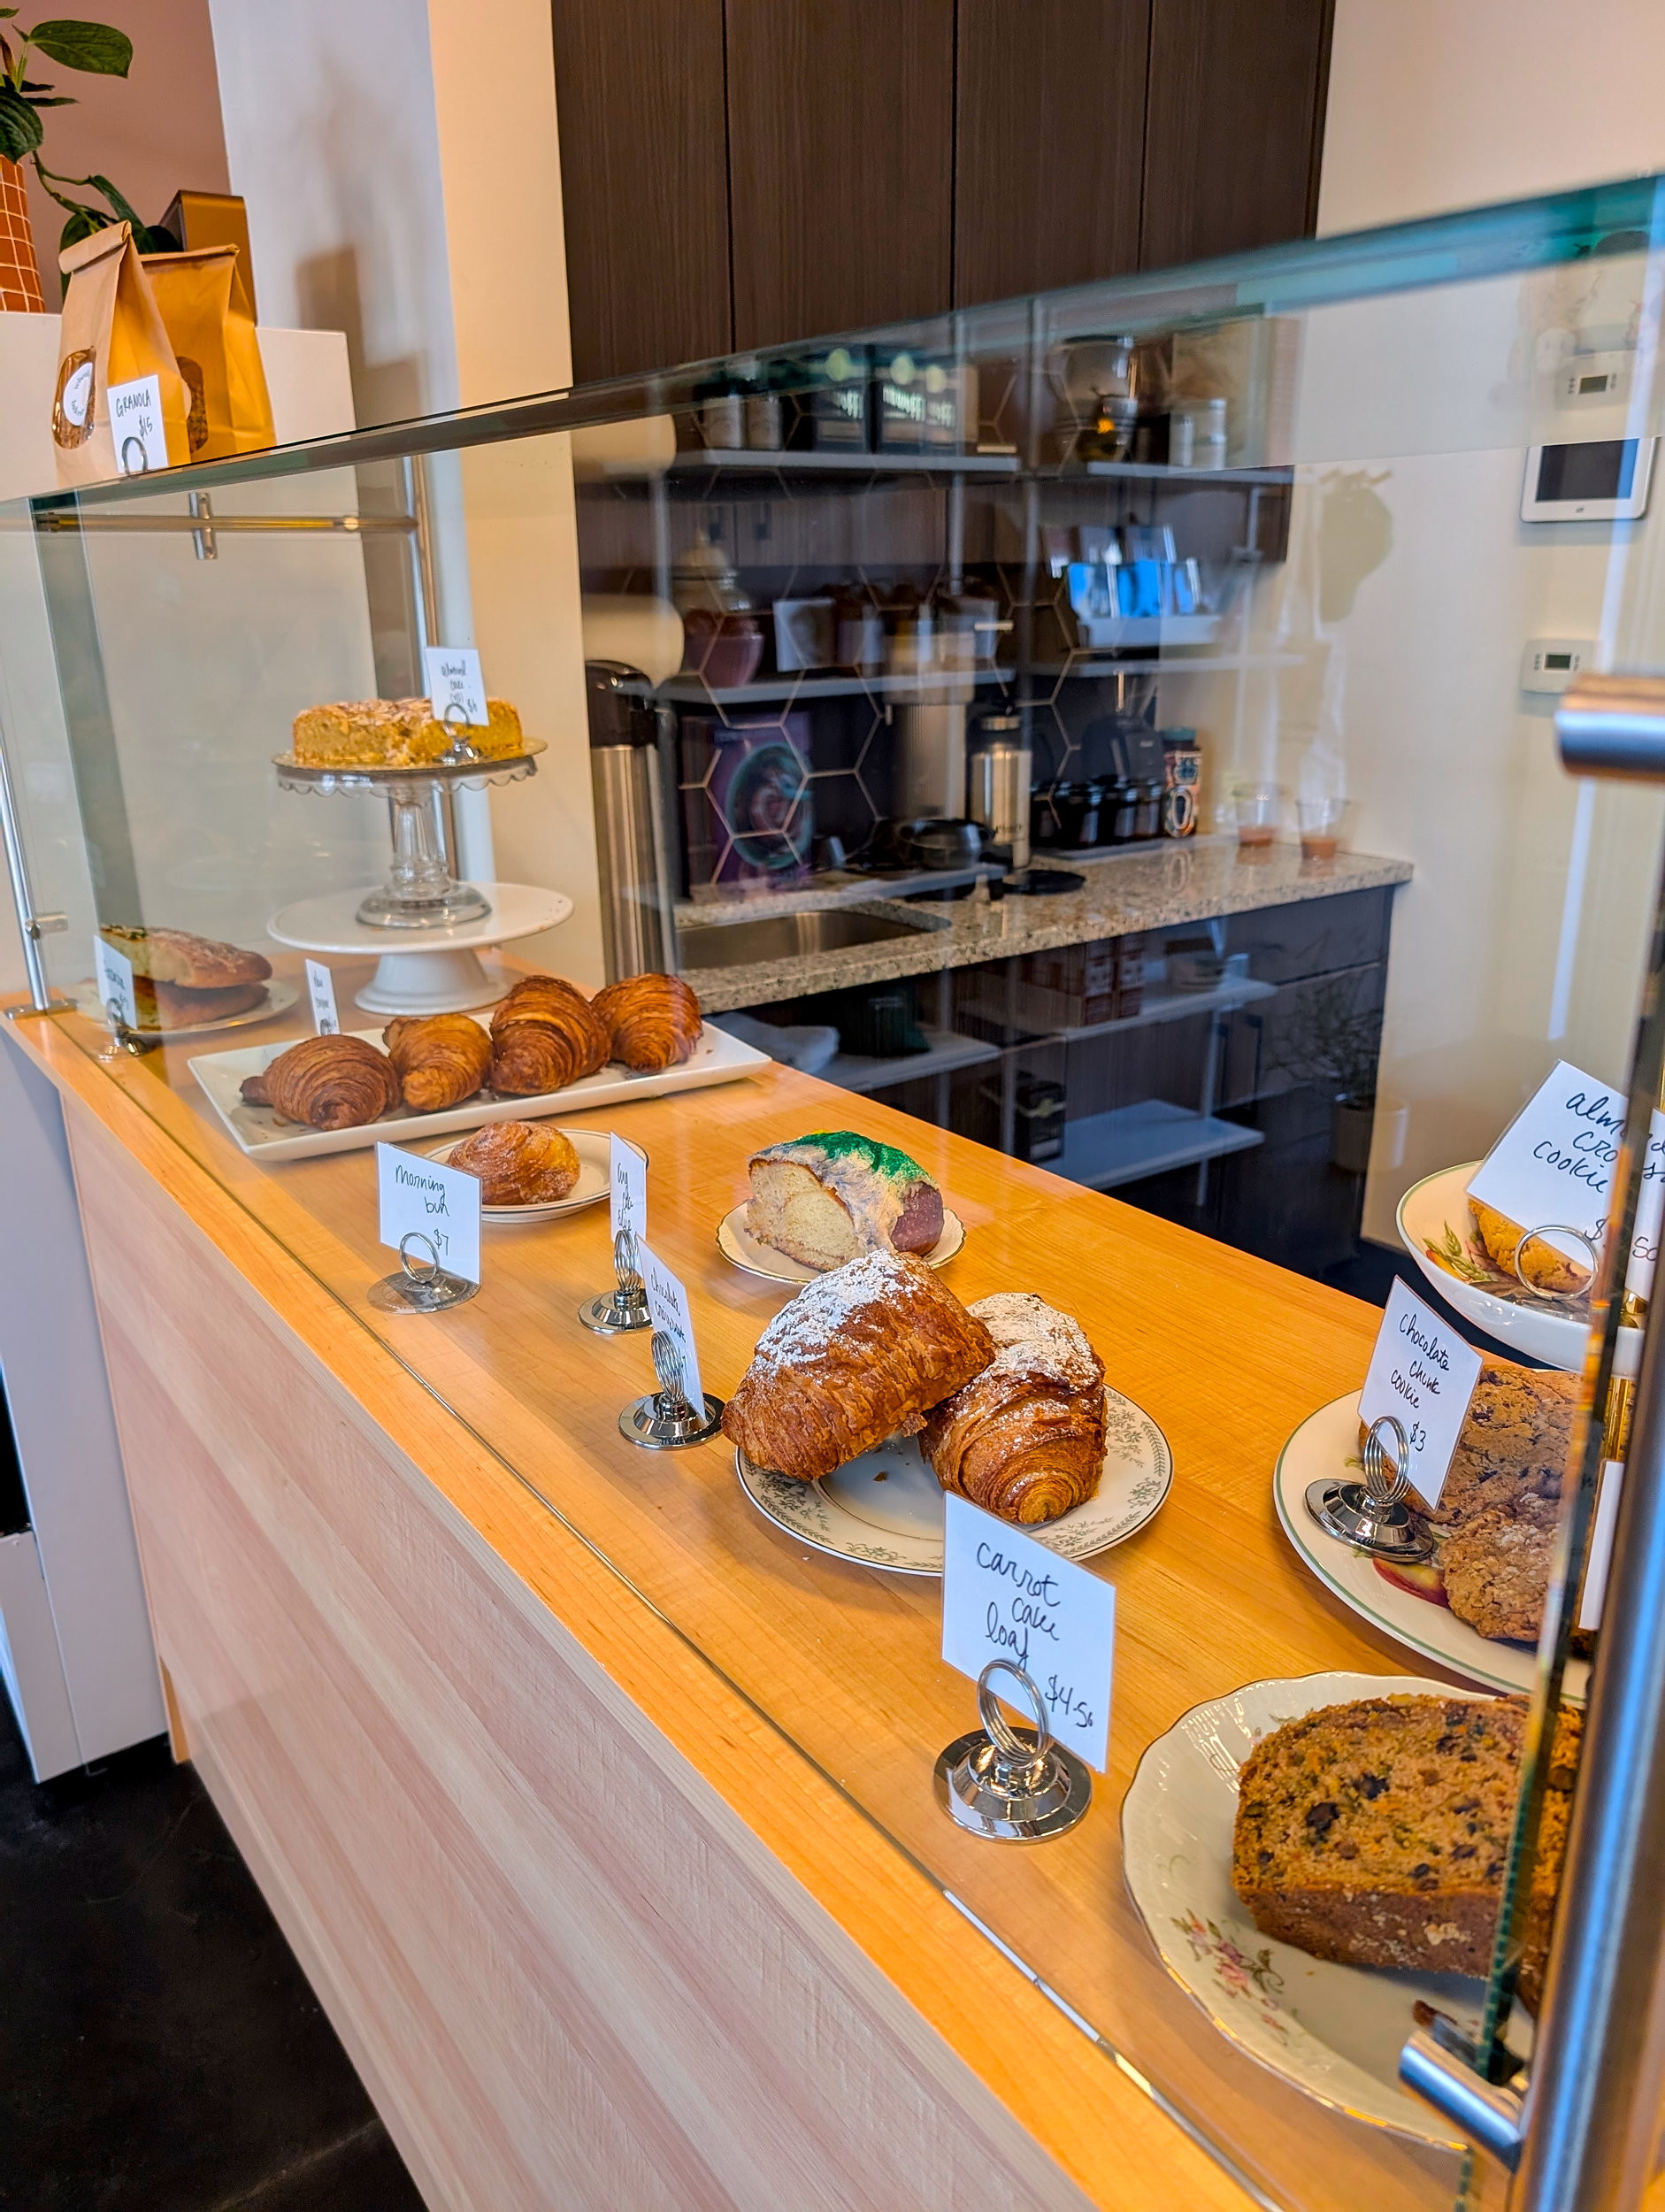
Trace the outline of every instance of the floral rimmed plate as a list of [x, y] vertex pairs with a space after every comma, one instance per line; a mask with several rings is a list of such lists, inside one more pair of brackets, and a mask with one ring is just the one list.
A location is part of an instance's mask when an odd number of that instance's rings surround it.
[[[768, 1519], [814, 1548], [868, 1566], [916, 1576], [940, 1576], [943, 1564], [943, 1494], [915, 1438], [892, 1438], [886, 1444], [858, 1456], [820, 1482], [803, 1482], [755, 1465], [742, 1450], [735, 1450], [736, 1471], [749, 1499]], [[1107, 1451], [1100, 1489], [1095, 1496], [1050, 1523], [1024, 1532], [1065, 1558], [1082, 1559], [1125, 1540], [1145, 1525], [1161, 1508], [1172, 1482], [1172, 1454], [1155, 1421], [1132, 1401], [1106, 1389]]]
[[[819, 1271], [753, 1238], [747, 1226], [748, 1203], [741, 1202], [723, 1217], [717, 1231], [717, 1247], [730, 1262], [745, 1271], [777, 1281], [800, 1285], [816, 1279]], [[928, 1265], [938, 1269], [955, 1257], [963, 1247], [966, 1232], [959, 1217], [945, 1206], [943, 1232], [934, 1247], [921, 1255]]]
[[[1315, 1411], [1294, 1431], [1280, 1454], [1274, 1478], [1275, 1504], [1285, 1533], [1303, 1562], [1349, 1609], [1409, 1649], [1488, 1689], [1530, 1695], [1536, 1681], [1536, 1655], [1532, 1647], [1485, 1638], [1445, 1607], [1388, 1580], [1365, 1553], [1326, 1533], [1305, 1509], [1308, 1484], [1320, 1480], [1360, 1479], [1358, 1393], [1351, 1393]], [[1588, 1663], [1569, 1659], [1562, 1692], [1573, 1702], [1583, 1702], [1586, 1691]]]
[[[1477, 1240], [1466, 1188], [1480, 1163], [1473, 1162], [1426, 1177], [1404, 1194], [1396, 1214], [1400, 1240], [1434, 1289], [1463, 1317], [1521, 1356], [1567, 1371], [1581, 1371], [1592, 1325], [1588, 1303], [1549, 1301], [1513, 1282], [1494, 1266]], [[1636, 1374], [1641, 1331], [1622, 1328], [1615, 1372], [1627, 1377]]]
[[[566, 1196], [559, 1200], [523, 1205], [480, 1205], [483, 1222], [508, 1225], [541, 1221], [563, 1216], [594, 1204], [608, 1196], [610, 1186], [610, 1137], [603, 1133], [564, 1127], [562, 1132], [572, 1142], [579, 1160], [579, 1179]], [[448, 1165], [452, 1153], [464, 1140], [457, 1138], [428, 1150], [426, 1156]]]
[[1421, 1999], [1451, 2016], [1469, 2033], [1477, 2032], [1484, 1985], [1469, 1978], [1347, 1967], [1319, 1960], [1258, 1932], [1231, 1886], [1231, 1863], [1239, 1770], [1255, 1743], [1284, 1722], [1324, 1706], [1390, 1694], [1480, 1695], [1419, 1678], [1336, 1673], [1256, 1682], [1192, 1709], [1146, 1750], [1123, 1805], [1124, 1873], [1132, 1899], [1168, 1970], [1226, 2037], [1255, 2060], [1331, 2109], [1428, 2145], [1461, 2149], [1462, 2143], [1432, 2109], [1397, 2085], [1397, 2057], [1413, 2026], [1413, 2006]]

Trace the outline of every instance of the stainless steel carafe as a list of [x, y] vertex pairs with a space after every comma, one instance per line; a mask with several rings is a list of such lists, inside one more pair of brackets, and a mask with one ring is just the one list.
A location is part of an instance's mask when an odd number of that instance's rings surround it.
[[986, 843], [1009, 850], [1014, 872], [1028, 867], [1032, 755], [1024, 732], [1022, 717], [1013, 711], [982, 716], [972, 732], [968, 757], [968, 814], [983, 828]]
[[641, 973], [673, 971], [676, 964], [674, 924], [659, 793], [656, 711], [648, 697], [648, 679], [623, 663], [594, 661], [586, 663], [592, 777], [606, 974], [610, 981]]

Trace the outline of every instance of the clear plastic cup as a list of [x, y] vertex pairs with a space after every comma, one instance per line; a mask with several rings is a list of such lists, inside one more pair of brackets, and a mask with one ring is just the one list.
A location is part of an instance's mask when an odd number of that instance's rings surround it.
[[1271, 783], [1243, 783], [1232, 787], [1231, 803], [1239, 850], [1257, 854], [1271, 847], [1286, 817], [1287, 794], [1284, 787]]
[[1298, 803], [1303, 861], [1331, 863], [1348, 842], [1354, 806], [1344, 799], [1334, 797], [1312, 800], [1303, 799]]

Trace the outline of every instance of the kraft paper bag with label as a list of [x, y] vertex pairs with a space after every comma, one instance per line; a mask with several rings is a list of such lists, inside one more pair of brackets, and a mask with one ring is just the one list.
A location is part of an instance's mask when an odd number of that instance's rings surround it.
[[[188, 457], [187, 388], [128, 223], [103, 228], [61, 252], [58, 263], [67, 280], [61, 321], [60, 357], [52, 411], [52, 431], [59, 483], [74, 486], [184, 462]], [[112, 433], [110, 395], [113, 387], [119, 401], [143, 398], [153, 378], [155, 409], [133, 435], [125, 425], [120, 456]]]
[[235, 244], [218, 244], [177, 253], [145, 256], [143, 263], [188, 394], [188, 434], [191, 460], [226, 457], [272, 446], [275, 442], [273, 420], [255, 324]]

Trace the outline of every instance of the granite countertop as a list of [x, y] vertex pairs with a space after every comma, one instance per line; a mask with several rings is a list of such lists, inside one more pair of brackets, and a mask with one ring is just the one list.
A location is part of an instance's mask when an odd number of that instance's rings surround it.
[[[1075, 865], [1086, 880], [1082, 891], [1055, 896], [962, 901], [938, 909], [877, 896], [859, 900], [853, 910], [912, 924], [918, 933], [851, 947], [761, 959], [743, 964], [686, 968], [683, 973], [708, 1013], [715, 1014], [822, 992], [1298, 902], [1402, 883], [1413, 876], [1408, 861], [1346, 852], [1329, 863], [1304, 861], [1296, 844], [1278, 844], [1252, 858], [1241, 855], [1233, 837], [1209, 835]], [[700, 907], [698, 926], [740, 926], [764, 917], [757, 909]], [[767, 915], [812, 910], [813, 894], [794, 910], [779, 895], [767, 901]]]

